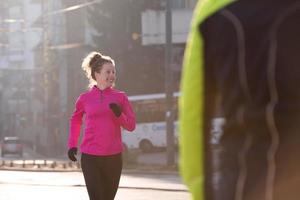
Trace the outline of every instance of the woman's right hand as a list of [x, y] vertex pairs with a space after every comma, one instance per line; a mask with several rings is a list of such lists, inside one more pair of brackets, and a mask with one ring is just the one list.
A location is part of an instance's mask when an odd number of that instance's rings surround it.
[[70, 160], [75, 162], [76, 160], [77, 162], [77, 158], [75, 156], [77, 153], [77, 147], [73, 147], [69, 149], [68, 152], [68, 156]]

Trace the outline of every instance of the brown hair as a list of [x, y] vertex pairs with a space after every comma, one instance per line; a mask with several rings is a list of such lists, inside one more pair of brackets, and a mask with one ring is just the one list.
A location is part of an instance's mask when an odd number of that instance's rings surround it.
[[115, 64], [114, 60], [110, 57], [105, 55], [103, 55], [99, 52], [98, 52], [92, 51], [94, 52], [91, 52], [83, 59], [82, 66], [81, 66], [85, 73], [89, 81], [89, 86], [91, 87], [96, 84], [95, 73], [96, 72], [100, 72], [102, 68], [102, 66], [106, 63], [110, 63], [114, 65], [116, 65]]

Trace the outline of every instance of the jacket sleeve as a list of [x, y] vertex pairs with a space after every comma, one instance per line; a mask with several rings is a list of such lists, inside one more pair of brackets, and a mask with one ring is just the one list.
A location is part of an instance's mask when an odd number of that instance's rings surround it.
[[125, 94], [123, 99], [122, 106], [122, 113], [120, 117], [118, 119], [121, 126], [122, 127], [129, 131], [133, 131], [135, 128], [136, 124], [135, 113], [134, 113], [131, 105], [129, 101], [127, 96]]
[[77, 147], [78, 139], [80, 135], [81, 128], [83, 115], [84, 115], [84, 108], [83, 103], [81, 97], [79, 97], [76, 102], [75, 105], [75, 109], [70, 119], [70, 129], [69, 133], [68, 146], [69, 148], [76, 147]]
[[204, 187], [205, 174], [204, 169], [204, 138], [203, 134], [204, 124], [203, 112], [204, 112], [203, 103], [204, 97], [203, 56], [203, 41], [201, 33], [199, 31], [199, 25], [209, 16], [233, 0], [208, 0], [206, 1], [199, 1], [195, 9], [192, 20], [185, 53], [180, 85], [181, 93], [182, 94], [179, 99], [179, 140], [180, 158], [179, 162], [180, 172], [184, 182], [187, 186], [192, 195], [193, 200], [205, 200]]

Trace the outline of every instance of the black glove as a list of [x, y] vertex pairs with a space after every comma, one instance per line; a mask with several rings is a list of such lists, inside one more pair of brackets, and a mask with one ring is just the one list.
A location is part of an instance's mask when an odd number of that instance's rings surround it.
[[121, 109], [119, 105], [115, 103], [110, 103], [109, 105], [110, 109], [114, 112], [115, 116], [118, 117], [121, 115]]
[[77, 147], [72, 147], [74, 148], [70, 148], [68, 151], [68, 156], [70, 160], [76, 162], [74, 161], [78, 161], [77, 160], [75, 156], [77, 153]]

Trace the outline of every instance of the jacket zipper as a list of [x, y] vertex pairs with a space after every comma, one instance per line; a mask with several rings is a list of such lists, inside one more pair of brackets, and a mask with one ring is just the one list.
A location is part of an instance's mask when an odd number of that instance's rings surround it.
[[100, 102], [103, 102], [103, 92], [104, 91], [100, 90]]

